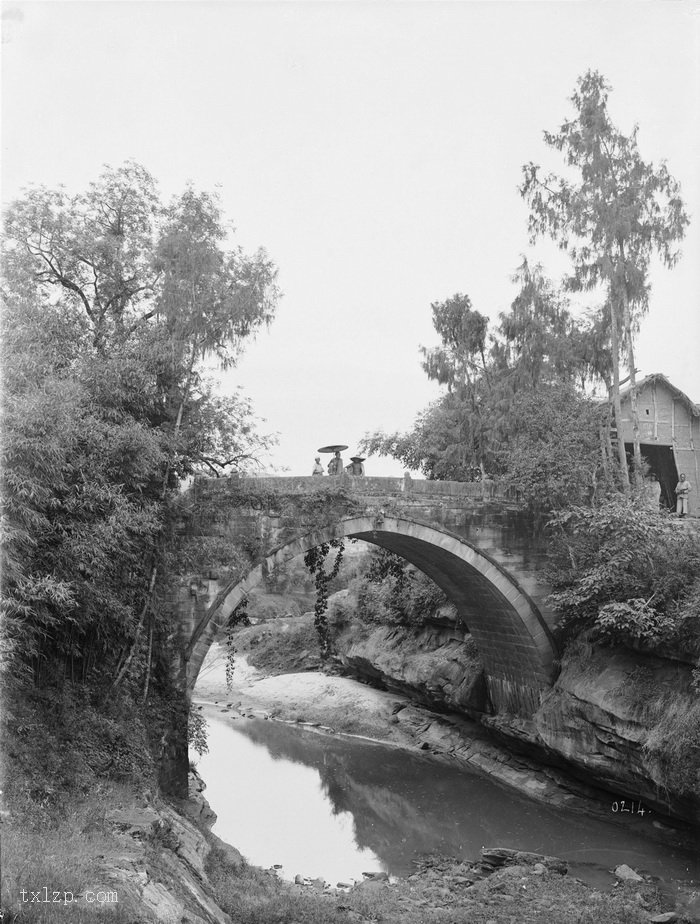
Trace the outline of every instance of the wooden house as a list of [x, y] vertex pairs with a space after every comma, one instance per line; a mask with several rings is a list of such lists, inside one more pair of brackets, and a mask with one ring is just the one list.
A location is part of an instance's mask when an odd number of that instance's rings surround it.
[[[691, 485], [688, 508], [689, 515], [700, 516], [700, 407], [661, 374], [657, 373], [645, 377], [637, 383], [637, 407], [641, 453], [661, 485], [661, 503], [675, 510], [676, 498], [674, 491], [683, 471]], [[629, 387], [621, 391], [622, 419], [618, 438], [623, 438], [629, 457], [633, 452], [633, 430]]]

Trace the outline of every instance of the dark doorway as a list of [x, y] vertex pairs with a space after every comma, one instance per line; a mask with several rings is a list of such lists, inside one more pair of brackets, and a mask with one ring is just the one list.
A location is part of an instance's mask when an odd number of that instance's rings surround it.
[[[675, 488], [678, 481], [678, 473], [672, 447], [667, 445], [641, 444], [640, 448], [643, 459], [648, 464], [651, 471], [657, 478], [661, 487], [661, 495], [660, 502], [663, 507], [674, 510], [676, 505]], [[634, 451], [631, 443], [625, 445], [630, 454]]]

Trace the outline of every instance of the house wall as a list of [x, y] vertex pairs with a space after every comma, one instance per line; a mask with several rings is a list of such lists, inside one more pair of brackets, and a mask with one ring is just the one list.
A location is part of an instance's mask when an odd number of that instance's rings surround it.
[[[684, 472], [692, 487], [689, 499], [689, 513], [697, 517], [700, 513], [700, 418], [692, 415], [685, 402], [675, 397], [662, 381], [652, 381], [644, 384], [637, 394], [637, 406], [639, 421], [640, 443], [661, 446], [665, 445], [672, 448], [678, 473]], [[625, 395], [622, 400], [622, 417], [620, 438], [626, 443], [633, 443], [633, 431], [629, 396]]]

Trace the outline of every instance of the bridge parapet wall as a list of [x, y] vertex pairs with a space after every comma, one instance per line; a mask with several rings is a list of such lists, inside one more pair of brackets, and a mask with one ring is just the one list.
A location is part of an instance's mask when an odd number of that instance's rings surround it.
[[[317, 525], [329, 518], [362, 511], [410, 514], [425, 521], [451, 527], [465, 525], [475, 514], [488, 509], [518, 508], [494, 490], [492, 485], [459, 482], [416, 480], [407, 475], [401, 478], [379, 477], [358, 477], [344, 474], [339, 476], [274, 476], [268, 477], [234, 476], [224, 479], [201, 477], [196, 479], [191, 490], [195, 506], [200, 512], [200, 526], [206, 528], [206, 519], [210, 520], [211, 531], [230, 535], [232, 526], [239, 538], [251, 538], [257, 528], [260, 539], [264, 529], [270, 539], [290, 538], [277, 531]], [[230, 519], [234, 508], [236, 517]]]

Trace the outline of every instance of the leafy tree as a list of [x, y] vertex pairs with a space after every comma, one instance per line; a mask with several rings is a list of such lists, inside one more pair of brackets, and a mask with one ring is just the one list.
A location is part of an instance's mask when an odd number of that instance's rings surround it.
[[140, 683], [145, 698], [154, 670], [167, 674], [167, 616], [157, 579], [172, 554], [162, 546], [172, 505], [182, 478], [199, 470], [221, 471], [227, 466], [244, 467], [267, 440], [257, 434], [249, 403], [239, 396], [219, 397], [206, 364], [233, 365], [247, 337], [272, 318], [277, 295], [274, 267], [262, 251], [252, 257], [226, 246], [227, 234], [216, 199], [188, 188], [167, 207], [159, 201], [155, 182], [141, 166], [129, 164], [116, 170], [109, 169], [81, 195], [35, 188], [8, 209], [3, 313], [4, 441], [3, 485], [6, 515], [4, 584], [7, 615], [3, 630], [14, 677], [21, 667], [38, 684], [56, 675], [78, 680], [107, 676], [127, 685]]
[[519, 290], [508, 311], [500, 313], [498, 331], [500, 338], [493, 346], [494, 361], [501, 378], [507, 382], [510, 392], [517, 393], [524, 389], [533, 389], [542, 384], [579, 382], [582, 386], [592, 373], [586, 354], [588, 330], [571, 316], [566, 299], [545, 275], [541, 265], [531, 266], [525, 257], [514, 275], [512, 281], [519, 284]]
[[581, 396], [572, 385], [546, 384], [533, 389], [520, 391], [514, 396], [510, 411], [510, 427], [509, 438], [501, 453], [502, 485], [511, 489], [535, 512], [558, 510], [574, 505], [588, 504], [605, 496], [608, 489], [601, 463], [599, 436], [599, 410], [594, 403]]
[[[530, 231], [533, 239], [547, 233], [570, 255], [574, 270], [567, 283], [574, 292], [603, 287], [609, 320], [610, 351], [612, 363], [612, 380], [609, 384], [618, 432], [621, 420], [619, 354], [626, 354], [630, 382], [634, 435], [635, 469], [638, 475], [641, 469], [633, 339], [641, 319], [648, 308], [650, 287], [648, 272], [651, 255], [658, 254], [665, 265], [672, 268], [680, 255], [675, 245], [682, 238], [689, 220], [680, 197], [679, 187], [664, 163], [657, 167], [641, 159], [637, 143], [638, 126], [628, 136], [621, 133], [612, 123], [607, 106], [609, 86], [597, 71], [588, 71], [579, 81], [571, 99], [576, 110], [573, 118], [564, 122], [557, 133], [544, 132], [545, 144], [563, 153], [574, 179], [550, 173], [544, 177], [534, 162], [523, 167], [524, 179], [520, 192], [530, 206]], [[618, 442], [620, 476], [624, 485], [630, 487], [623, 441]]]
[[458, 480], [467, 480], [472, 477], [471, 460], [457, 438], [464, 421], [464, 410], [458, 396], [452, 393], [439, 398], [418, 415], [412, 430], [406, 433], [395, 432], [390, 434], [379, 431], [365, 436], [360, 445], [361, 451], [371, 455], [390, 456], [400, 461], [408, 469], [421, 472], [427, 479]]
[[70, 196], [62, 189], [33, 188], [8, 208], [6, 215], [6, 274], [15, 291], [36, 289], [44, 305], [57, 300], [81, 305], [85, 314], [95, 348], [101, 353], [107, 352], [108, 344], [128, 336], [153, 314], [143, 307], [153, 295], [160, 273], [153, 260], [157, 221], [162, 210], [153, 178], [144, 168], [131, 161], [116, 169], [107, 168], [85, 192]]
[[475, 460], [485, 475], [485, 461], [489, 448], [489, 418], [484, 405], [490, 386], [490, 376], [485, 354], [488, 326], [488, 319], [472, 308], [469, 297], [458, 293], [450, 299], [432, 304], [433, 325], [442, 342], [442, 346], [430, 349], [421, 348], [424, 358], [422, 366], [429, 378], [447, 386], [449, 395], [444, 408], [450, 414], [453, 437], [450, 446], [452, 456], [457, 455], [456, 463], [464, 470]]
[[[61, 308], [8, 297], [4, 311], [3, 362], [5, 393], [3, 412], [3, 512], [9, 528], [4, 535], [4, 634], [17, 655], [13, 677], [23, 668], [30, 669], [35, 682], [45, 681], [58, 666], [80, 680], [105, 667], [105, 654], [120, 644], [142, 592], [144, 578], [143, 549], [161, 529], [161, 510], [145, 488], [164, 459], [160, 437], [146, 424], [126, 414], [116, 420], [105, 416], [81, 376], [80, 341], [72, 340], [78, 329], [72, 316], [63, 320]], [[43, 349], [42, 329], [50, 330], [54, 340]]]
[[497, 329], [489, 337], [487, 319], [472, 309], [468, 296], [459, 295], [432, 306], [434, 323], [443, 345], [431, 350], [424, 349], [424, 368], [430, 377], [447, 386], [447, 392], [418, 416], [412, 432], [387, 434], [379, 432], [366, 436], [361, 448], [368, 453], [390, 455], [431, 478], [473, 480], [476, 473], [501, 476], [502, 483], [515, 488], [534, 507], [547, 509], [561, 505], [566, 497], [581, 499], [590, 495], [597, 465], [598, 429], [592, 409], [573, 389], [595, 375], [595, 354], [592, 346], [591, 325], [574, 320], [561, 293], [547, 280], [539, 266], [532, 267], [524, 260], [515, 277], [521, 286], [508, 312], [501, 313]]

